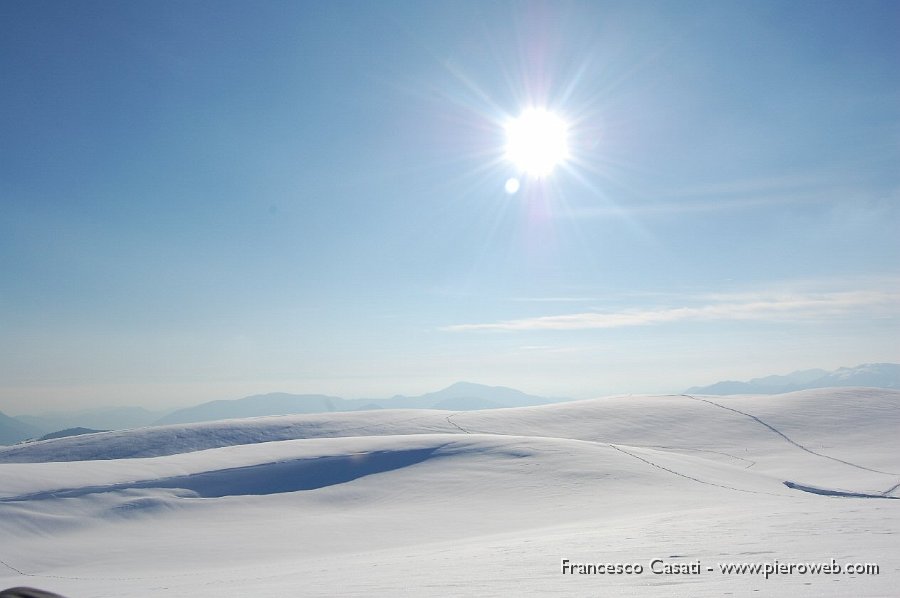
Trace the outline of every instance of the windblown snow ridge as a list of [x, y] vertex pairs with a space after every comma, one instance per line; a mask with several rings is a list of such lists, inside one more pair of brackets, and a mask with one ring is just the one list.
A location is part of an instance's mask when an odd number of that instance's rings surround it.
[[784, 485], [792, 489], [819, 495], [836, 497], [859, 498], [899, 499], [900, 497], [891, 496], [886, 494], [876, 494], [848, 491], [820, 488], [812, 486], [799, 484], [789, 481], [783, 481]]

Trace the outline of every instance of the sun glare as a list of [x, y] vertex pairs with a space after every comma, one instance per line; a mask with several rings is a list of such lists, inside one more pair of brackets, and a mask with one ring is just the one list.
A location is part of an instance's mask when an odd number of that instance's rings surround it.
[[507, 138], [506, 155], [524, 174], [534, 177], [544, 177], [551, 173], [554, 168], [568, 158], [567, 134], [568, 130], [567, 124], [558, 116], [543, 109], [527, 109], [516, 119], [507, 124], [506, 129]]

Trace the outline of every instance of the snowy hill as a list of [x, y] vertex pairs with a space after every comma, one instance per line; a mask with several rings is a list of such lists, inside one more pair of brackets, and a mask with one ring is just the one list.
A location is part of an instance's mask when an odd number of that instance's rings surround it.
[[84, 435], [104, 432], [109, 430], [98, 430], [80, 427], [70, 428], [44, 435], [39, 440], [50, 440], [60, 438]]
[[743, 394], [778, 394], [807, 389], [838, 387], [866, 387], [900, 389], [900, 364], [879, 363], [875, 364], [865, 364], [849, 368], [840, 368], [832, 372], [821, 370], [804, 370], [781, 376], [770, 376], [744, 381], [723, 381], [707, 386], [689, 388], [686, 392], [690, 394], [707, 394], [720, 395]]
[[[900, 391], [848, 388], [748, 397], [666, 396], [613, 397], [552, 405], [485, 411], [392, 410], [280, 416], [173, 425], [57, 439], [0, 449], [0, 534], [8, 540], [0, 549], [0, 586], [37, 585], [72, 596], [148, 596], [165, 589], [177, 595], [331, 596], [560, 595], [706, 596], [763, 594], [769, 596], [888, 596], [897, 584], [894, 560], [900, 526]], [[881, 575], [744, 575], [719, 573], [719, 563], [828, 562], [831, 557], [843, 563], [880, 563]], [[563, 575], [560, 559], [584, 563], [639, 563], [645, 570], [637, 575]], [[686, 566], [697, 561], [704, 569], [695, 575], [653, 573], [654, 559]]]

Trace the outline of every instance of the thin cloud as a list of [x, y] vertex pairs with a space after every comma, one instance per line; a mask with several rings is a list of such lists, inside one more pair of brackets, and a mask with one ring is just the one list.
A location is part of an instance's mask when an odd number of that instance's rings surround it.
[[579, 302], [587, 302], [596, 301], [596, 297], [572, 297], [556, 296], [554, 297], [514, 297], [510, 299], [511, 301], [522, 302], [533, 302], [537, 303], [548, 302], [546, 303], [555, 302], [566, 302], [570, 303]]
[[698, 212], [714, 212], [733, 210], [746, 210], [769, 206], [805, 203], [826, 203], [833, 200], [834, 196], [827, 196], [819, 192], [809, 192], [807, 193], [790, 193], [755, 196], [720, 198], [705, 198], [681, 200], [656, 201], [625, 205], [610, 205], [585, 207], [572, 209], [566, 216], [573, 217], [610, 217], [630, 215], [680, 214]]
[[686, 321], [802, 321], [827, 319], [845, 316], [861, 310], [883, 310], [886, 315], [891, 314], [895, 315], [900, 304], [900, 293], [869, 291], [855, 291], [808, 295], [797, 295], [722, 302], [700, 306], [626, 310], [614, 312], [589, 312], [535, 317], [489, 323], [462, 324], [443, 327], [444, 331], [456, 332], [501, 330], [506, 331], [585, 330], [641, 326]]
[[645, 190], [641, 194], [646, 200], [622, 204], [583, 206], [572, 209], [564, 216], [577, 218], [639, 216], [744, 210], [750, 210], [771, 206], [784, 206], [790, 204], [837, 204], [859, 194], [860, 179], [855, 169], [845, 172], [811, 172], [800, 175], [765, 177], [738, 181], [718, 182], [672, 190], [653, 191]]

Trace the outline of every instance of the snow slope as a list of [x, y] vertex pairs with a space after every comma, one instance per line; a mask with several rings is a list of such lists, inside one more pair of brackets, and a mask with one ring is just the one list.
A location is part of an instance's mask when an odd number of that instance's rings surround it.
[[[194, 596], [436, 596], [597, 595], [652, 596], [786, 595], [795, 596], [890, 596], [900, 578], [897, 556], [900, 534], [900, 391], [868, 389], [825, 389], [773, 396], [710, 397], [670, 396], [612, 397], [582, 402], [476, 412], [402, 410], [270, 417], [157, 427], [65, 438], [0, 449], [0, 586], [35, 585], [71, 596], [149, 596], [165, 591]], [[840, 563], [878, 563], [879, 575], [721, 574], [718, 563], [828, 562], [832, 557]], [[641, 575], [562, 575], [562, 558], [575, 562], [641, 563]], [[656, 557], [672, 563], [702, 563], [701, 574], [653, 574], [648, 565]]]

